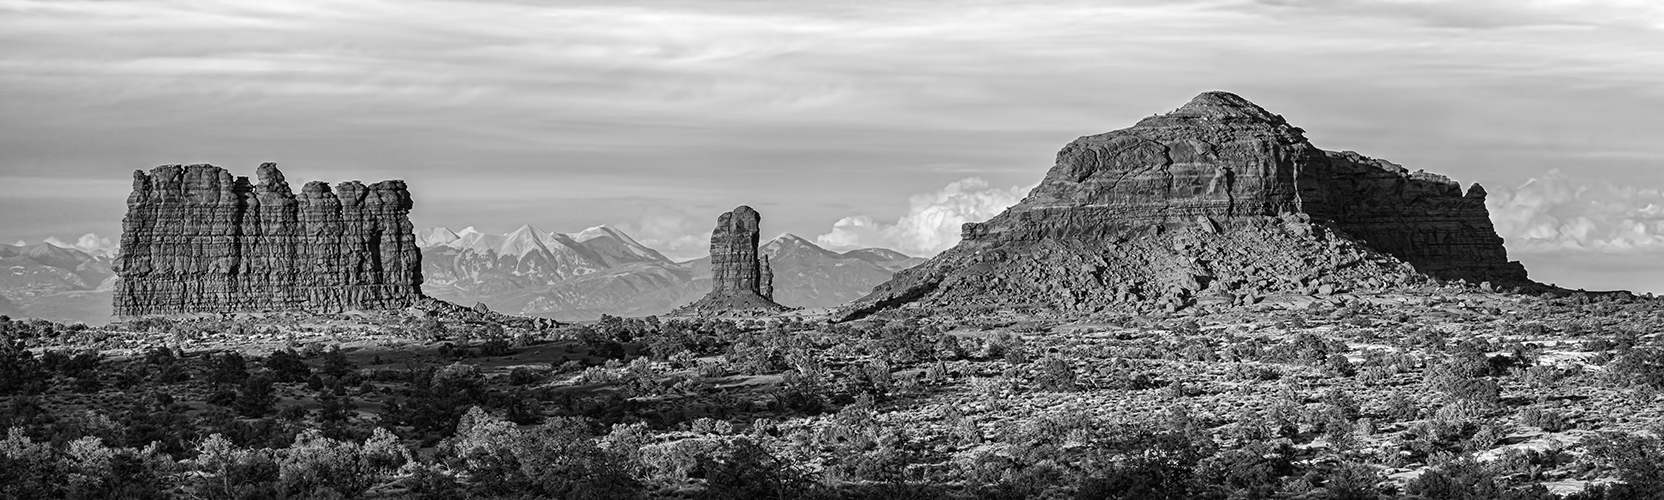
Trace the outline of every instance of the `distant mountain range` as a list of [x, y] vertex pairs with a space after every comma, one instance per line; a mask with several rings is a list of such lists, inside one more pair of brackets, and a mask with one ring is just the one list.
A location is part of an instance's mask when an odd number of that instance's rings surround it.
[[52, 241], [36, 244], [0, 245], [0, 315], [93, 323], [107, 323], [112, 313], [112, 293], [115, 277], [111, 269], [112, 255], [107, 250], [71, 248]]
[[[424, 293], [466, 306], [483, 303], [497, 312], [572, 320], [591, 320], [603, 314], [626, 316], [660, 315], [703, 296], [711, 287], [709, 257], [678, 263], [613, 227], [600, 226], [569, 234], [543, 232], [529, 225], [506, 234], [484, 234], [471, 227], [455, 232], [445, 228], [420, 229], [416, 235], [423, 255]], [[114, 249], [52, 241], [35, 244], [0, 245], [0, 315], [100, 324], [110, 321], [115, 275], [111, 268]], [[775, 301], [788, 306], [810, 308], [835, 307], [860, 297], [898, 271], [925, 261], [889, 249], [869, 248], [840, 253], [826, 250], [796, 235], [784, 234], [761, 245], [774, 270]], [[99, 240], [90, 235], [82, 242]]]
[[[711, 289], [709, 257], [678, 263], [615, 228], [600, 226], [569, 234], [543, 232], [529, 225], [503, 235], [483, 234], [470, 227], [456, 233], [443, 227], [417, 231], [418, 244], [423, 250], [425, 294], [469, 306], [479, 301], [498, 312], [573, 320], [595, 319], [603, 314], [636, 316], [666, 313], [703, 295]], [[889, 249], [871, 248], [839, 253], [826, 250], [798, 236], [786, 234], [762, 244], [761, 252], [768, 255], [775, 274], [775, 300], [785, 305], [810, 308], [833, 307], [862, 296], [895, 272], [924, 261]]]

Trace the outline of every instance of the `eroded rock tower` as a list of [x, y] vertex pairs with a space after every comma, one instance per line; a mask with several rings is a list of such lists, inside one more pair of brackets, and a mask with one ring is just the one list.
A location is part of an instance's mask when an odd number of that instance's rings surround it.
[[420, 255], [408, 216], [413, 203], [404, 181], [392, 180], [365, 185], [355, 180], [338, 184], [334, 189], [322, 182], [307, 183], [297, 197], [274, 163], [260, 165], [257, 184], [212, 165], [164, 165], [147, 172], [135, 171], [116, 269], [120, 278], [113, 302], [116, 316], [183, 313], [287, 311], [329, 312], [405, 308], [422, 299]]
[[761, 215], [751, 207], [743, 205], [719, 216], [711, 238], [712, 291], [698, 301], [678, 309], [677, 314], [707, 314], [734, 311], [778, 311], [787, 309], [772, 301], [773, 275], [765, 255], [760, 255], [758, 250]]

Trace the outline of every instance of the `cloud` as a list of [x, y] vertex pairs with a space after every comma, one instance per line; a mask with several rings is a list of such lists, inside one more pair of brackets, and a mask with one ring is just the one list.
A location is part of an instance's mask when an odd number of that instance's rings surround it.
[[656, 250], [675, 261], [684, 261], [708, 255], [711, 230], [714, 219], [705, 222], [685, 211], [667, 205], [651, 204], [641, 208], [640, 214], [632, 221], [616, 224], [618, 228], [645, 245]]
[[62, 248], [75, 249], [93, 255], [109, 255], [119, 248], [110, 238], [99, 236], [93, 233], [87, 233], [78, 238], [74, 243], [68, 243], [54, 236], [48, 237], [43, 242]]
[[910, 198], [908, 211], [892, 224], [881, 223], [866, 215], [847, 216], [837, 221], [831, 231], [816, 237], [817, 244], [836, 249], [848, 249], [866, 247], [885, 247], [913, 255], [934, 255], [951, 247], [960, 241], [962, 223], [985, 221], [1020, 201], [1031, 187], [1014, 186], [1006, 189], [992, 188], [982, 178], [972, 177], [950, 183], [939, 191], [915, 195]]
[[1355, 17], [1397, 17], [1410, 19], [1432, 27], [1488, 29], [1535, 26], [1627, 26], [1649, 28], [1664, 27], [1660, 20], [1664, 15], [1664, 7], [1653, 0], [1254, 0], [1249, 6], [1278, 14], [1286, 14], [1303, 11], [1323, 15]]
[[1517, 188], [1488, 193], [1487, 203], [1498, 233], [1506, 239], [1509, 249], [1529, 253], [1541, 253], [1571, 251], [1628, 254], [1664, 251], [1664, 190], [1614, 184], [1609, 182], [1576, 180], [1556, 169], [1540, 177], [1532, 178]]

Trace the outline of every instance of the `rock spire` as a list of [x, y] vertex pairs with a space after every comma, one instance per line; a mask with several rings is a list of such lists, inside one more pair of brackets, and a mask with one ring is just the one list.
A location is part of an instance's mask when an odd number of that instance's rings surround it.
[[773, 293], [772, 272], [768, 265], [766, 256], [761, 256], [758, 249], [761, 215], [749, 206], [742, 205], [719, 216], [711, 238], [712, 291], [703, 298], [678, 310], [677, 314], [704, 314], [734, 311], [777, 311], [786, 309], [769, 298]]

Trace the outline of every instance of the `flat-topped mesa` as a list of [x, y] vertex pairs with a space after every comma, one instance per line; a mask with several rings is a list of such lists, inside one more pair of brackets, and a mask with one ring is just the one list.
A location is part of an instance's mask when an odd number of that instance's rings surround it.
[[902, 273], [845, 309], [845, 319], [903, 304], [1032, 306], [1059, 309], [1096, 309], [1112, 305], [1173, 307], [1194, 302], [1201, 293], [1223, 293], [1235, 301], [1258, 294], [1387, 285], [1408, 269], [1437, 278], [1528, 284], [1524, 267], [1509, 260], [1484, 206], [1484, 190], [1476, 185], [1464, 193], [1458, 184], [1440, 175], [1410, 172], [1397, 165], [1351, 153], [1326, 152], [1309, 143], [1300, 128], [1235, 94], [1207, 91], [1171, 113], [1149, 117], [1128, 128], [1079, 138], [1063, 148], [1039, 185], [1022, 201], [986, 222], [964, 224], [961, 243], [928, 262]]
[[284, 311], [330, 312], [406, 308], [421, 300], [420, 256], [408, 215], [413, 203], [404, 181], [384, 181], [366, 186], [354, 180], [331, 188], [323, 182], [310, 182], [296, 196], [274, 163], [265, 163], [257, 169], [258, 185], [212, 165], [164, 165], [147, 172], [135, 171], [117, 264], [119, 280], [114, 299], [115, 314], [122, 317], [161, 314]]
[[766, 256], [760, 255], [758, 247], [761, 215], [752, 208], [742, 205], [732, 211], [720, 215], [711, 238], [712, 291], [703, 298], [677, 310], [675, 314], [708, 314], [735, 311], [769, 312], [788, 309], [772, 301], [773, 273], [768, 267]]

